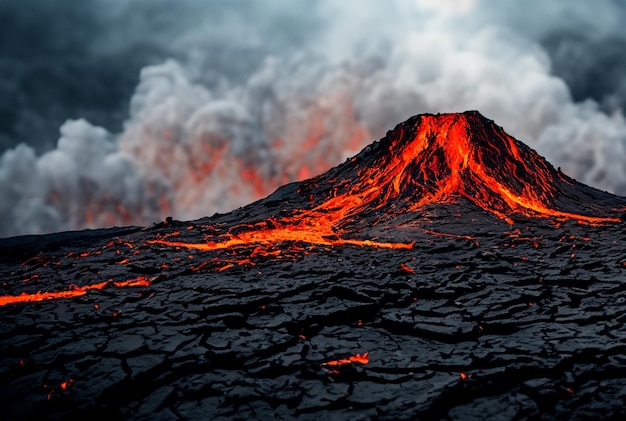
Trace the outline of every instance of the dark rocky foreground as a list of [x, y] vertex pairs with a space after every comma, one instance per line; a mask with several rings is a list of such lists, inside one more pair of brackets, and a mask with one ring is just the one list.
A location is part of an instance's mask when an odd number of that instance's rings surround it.
[[[404, 215], [370, 228], [367, 233], [391, 240], [416, 242], [411, 250], [316, 246], [300, 252], [291, 244], [277, 244], [274, 257], [258, 256], [255, 263], [223, 268], [220, 264], [238, 250], [206, 252], [144, 244], [145, 239], [183, 229], [182, 238], [200, 228], [200, 223], [164, 225], [145, 230], [131, 229], [0, 240], [2, 294], [67, 290], [70, 283], [85, 285], [109, 279], [149, 276], [151, 286], [118, 288], [112, 285], [75, 297], [0, 306], [0, 419], [89, 419], [324, 419], [622, 419], [626, 412], [626, 253], [623, 246], [626, 228], [622, 223], [595, 227], [568, 222], [558, 226], [549, 220], [519, 220], [512, 226], [468, 204], [430, 207], [419, 214]], [[331, 366], [324, 363], [368, 352], [369, 362]], [[226, 224], [242, 215], [219, 216], [212, 221]]]

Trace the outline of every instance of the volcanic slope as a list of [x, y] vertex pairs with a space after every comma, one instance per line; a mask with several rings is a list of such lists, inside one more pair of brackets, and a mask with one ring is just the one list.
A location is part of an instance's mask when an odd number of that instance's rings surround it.
[[476, 111], [459, 114], [421, 115], [411, 118], [353, 158], [315, 178], [283, 187], [267, 198], [230, 213], [190, 222], [167, 220], [150, 228], [134, 227], [0, 239], [0, 419], [89, 417], [134, 419], [161, 418], [222, 418], [465, 419], [469, 418], [552, 419], [624, 416], [626, 388], [626, 254], [623, 250], [625, 199], [576, 183]]
[[477, 112], [467, 112], [462, 114], [418, 115], [399, 125], [385, 137], [345, 163], [315, 178], [279, 189], [273, 195], [232, 214], [237, 218], [262, 223], [240, 230], [221, 241], [190, 244], [178, 241], [154, 241], [161, 244], [206, 250], [248, 244], [272, 245], [282, 241], [292, 241], [323, 245], [353, 245], [394, 248], [400, 248], [408, 245], [369, 240], [365, 243], [345, 237], [354, 233], [354, 226], [378, 224], [383, 220], [410, 213], [412, 217], [425, 206], [458, 203], [464, 199], [510, 223], [517, 216], [540, 218], [552, 217], [562, 221], [571, 219], [590, 224], [618, 222], [625, 200], [578, 183], [556, 170], [534, 151], [508, 135], [500, 128]]
[[[463, 197], [485, 210], [507, 220], [516, 214], [537, 217], [571, 218], [586, 222], [615, 221], [615, 206], [623, 205], [623, 200], [578, 183], [556, 170], [533, 150], [505, 133], [501, 128], [477, 112], [467, 112], [462, 114], [418, 115], [399, 125], [382, 140], [345, 164], [321, 176], [303, 183], [299, 191], [307, 191], [314, 198], [322, 198], [323, 202], [316, 206], [314, 210], [344, 209], [338, 214], [342, 217], [376, 209], [396, 208], [398, 212], [418, 210], [427, 204], [451, 203]], [[343, 179], [341, 184], [330, 188], [332, 198], [320, 191], [317, 186], [332, 185], [336, 179]]]

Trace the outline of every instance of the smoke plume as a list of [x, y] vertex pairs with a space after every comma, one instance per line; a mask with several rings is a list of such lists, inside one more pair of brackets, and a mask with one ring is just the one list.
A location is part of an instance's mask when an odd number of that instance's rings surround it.
[[0, 107], [0, 236], [133, 224], [148, 225], [170, 215], [178, 219], [191, 219], [233, 209], [270, 193], [280, 185], [310, 177], [337, 164], [411, 115], [426, 112], [457, 112], [476, 108], [580, 181], [621, 195], [626, 195], [626, 124], [622, 110], [626, 102], [626, 60], [621, 53], [626, 43], [626, 3], [616, 0], [583, 1], [443, 0], [349, 1], [310, 1], [274, 0], [266, 2], [181, 0], [175, 6], [166, 0], [113, 2], [107, 0], [54, 2], [31, 0], [27, 6], [15, 0], [0, 4], [0, 67], [5, 75], [0, 83], [0, 93], [6, 100]]

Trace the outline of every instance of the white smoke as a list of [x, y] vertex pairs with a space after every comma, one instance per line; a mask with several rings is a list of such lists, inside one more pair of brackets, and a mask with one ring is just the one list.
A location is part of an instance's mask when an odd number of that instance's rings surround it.
[[[187, 30], [165, 42], [179, 56], [144, 68], [129, 107], [128, 118], [121, 133], [110, 133], [85, 121], [69, 121], [62, 126], [57, 148], [38, 157], [26, 144], [5, 152], [0, 161], [0, 236], [127, 224], [150, 224], [170, 215], [180, 219], [191, 219], [233, 209], [268, 194], [284, 183], [310, 177], [337, 164], [411, 115], [426, 112], [447, 112], [477, 109], [548, 158], [557, 167], [582, 182], [620, 194], [626, 194], [626, 125], [620, 108], [608, 112], [592, 99], [575, 101], [566, 82], [553, 73], [552, 58], [540, 42], [552, 29], [575, 30], [561, 14], [585, 29], [618, 33], [621, 26], [610, 23], [624, 10], [610, 0], [594, 3], [595, 16], [604, 15], [607, 25], [600, 26], [588, 16], [589, 5], [580, 1], [532, 2], [525, 6], [549, 16], [547, 20], [523, 18], [518, 4], [511, 1], [470, 1], [454, 2], [414, 1], [376, 2], [327, 0], [314, 3], [283, 3], [259, 14], [254, 22], [233, 14], [222, 26], [186, 16]], [[269, 35], [272, 24], [288, 22], [281, 35]], [[195, 1], [188, 0], [189, 10], [200, 7]]]

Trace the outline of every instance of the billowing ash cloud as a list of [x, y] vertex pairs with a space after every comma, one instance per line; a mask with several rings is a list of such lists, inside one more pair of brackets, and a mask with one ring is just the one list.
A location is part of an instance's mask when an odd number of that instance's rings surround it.
[[271, 193], [277, 186], [314, 175], [337, 164], [411, 115], [424, 112], [452, 112], [476, 108], [580, 181], [620, 194], [626, 194], [626, 126], [622, 110], [626, 100], [626, 63], [621, 54], [626, 38], [622, 23], [626, 10], [622, 1], [530, 1], [521, 3], [512, 0], [326, 1], [273, 0], [268, 2], [180, 0], [175, 9], [168, 0], [113, 2], [105, 0], [55, 2], [32, 0], [27, 6], [17, 1], [0, 4], [0, 14], [8, 25], [0, 25], [0, 67], [7, 76], [0, 82], [0, 94], [9, 99], [0, 106], [0, 137], [4, 151], [0, 161], [0, 236], [127, 224], [148, 225], [170, 215], [184, 220], [226, 211]]

